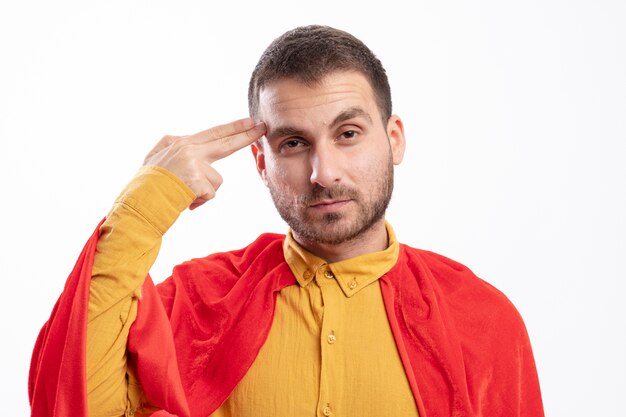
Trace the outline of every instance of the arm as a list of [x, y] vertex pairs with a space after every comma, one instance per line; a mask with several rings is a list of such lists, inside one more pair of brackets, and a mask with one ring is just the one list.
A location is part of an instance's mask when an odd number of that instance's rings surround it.
[[221, 183], [221, 176], [211, 167], [212, 163], [259, 139], [265, 131], [262, 124], [255, 125], [249, 118], [182, 138], [167, 136], [151, 151], [138, 175], [121, 194], [101, 228], [92, 273], [88, 314], [87, 345], [87, 384], [89, 416], [121, 416], [145, 405], [141, 389], [127, 369], [126, 344], [130, 327], [136, 316], [137, 303], [143, 281], [156, 258], [163, 235], [186, 207], [195, 208], [212, 198]]
[[156, 167], [143, 167], [118, 198], [100, 229], [100, 233], [93, 265], [89, 299], [86, 355], [88, 406], [90, 416], [118, 416], [141, 407], [145, 401], [138, 385], [127, 383], [126, 344], [129, 330], [136, 316], [137, 302], [142, 284], [158, 253], [163, 235], [181, 213], [195, 198], [193, 192], [180, 180], [166, 170]]

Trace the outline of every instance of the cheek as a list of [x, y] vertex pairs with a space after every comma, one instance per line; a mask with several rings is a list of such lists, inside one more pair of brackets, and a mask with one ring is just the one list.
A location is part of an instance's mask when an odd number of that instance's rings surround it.
[[389, 148], [380, 148], [375, 153], [371, 153], [362, 158], [353, 160], [352, 164], [348, 165], [350, 168], [350, 178], [365, 192], [374, 191], [383, 178], [389, 175], [389, 167], [391, 163], [391, 154]]
[[279, 160], [272, 158], [266, 166], [266, 179], [280, 192], [298, 188], [297, 186], [300, 181], [300, 177], [298, 171], [294, 169], [291, 165]]
[[381, 171], [381, 169], [387, 161], [389, 154], [388, 149], [380, 148], [371, 149], [367, 152], [363, 152], [358, 155], [355, 155], [347, 159], [345, 162], [351, 176], [356, 179], [368, 179]]
[[274, 183], [278, 182], [282, 182], [285, 177], [286, 177], [284, 168], [279, 163], [278, 165], [277, 161], [273, 158], [266, 160], [266, 176], [268, 180]]

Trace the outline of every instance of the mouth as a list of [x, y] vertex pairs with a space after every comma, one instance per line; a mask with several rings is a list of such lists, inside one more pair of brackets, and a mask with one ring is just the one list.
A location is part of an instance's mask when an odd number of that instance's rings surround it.
[[351, 199], [323, 199], [325, 200], [320, 200], [313, 203], [308, 206], [316, 211], [323, 212], [331, 212], [336, 211], [341, 209], [352, 201]]

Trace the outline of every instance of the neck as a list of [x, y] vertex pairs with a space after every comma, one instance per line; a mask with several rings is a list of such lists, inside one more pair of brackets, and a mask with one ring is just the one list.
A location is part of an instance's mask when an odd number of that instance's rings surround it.
[[370, 253], [381, 251], [388, 247], [388, 235], [383, 218], [371, 227], [354, 238], [337, 244], [327, 244], [316, 242], [308, 241], [293, 233], [293, 237], [295, 241], [308, 251], [330, 263], [337, 262]]

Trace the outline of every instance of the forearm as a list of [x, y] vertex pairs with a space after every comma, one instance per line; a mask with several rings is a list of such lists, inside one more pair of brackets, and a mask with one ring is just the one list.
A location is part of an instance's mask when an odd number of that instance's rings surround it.
[[141, 286], [158, 253], [163, 235], [195, 197], [192, 191], [168, 171], [152, 167], [144, 167], [119, 196], [101, 228], [92, 274], [90, 292], [87, 340], [87, 379], [90, 416], [109, 416], [122, 415], [138, 399], [127, 389], [126, 344], [129, 330], [136, 316], [137, 301], [140, 296]]

